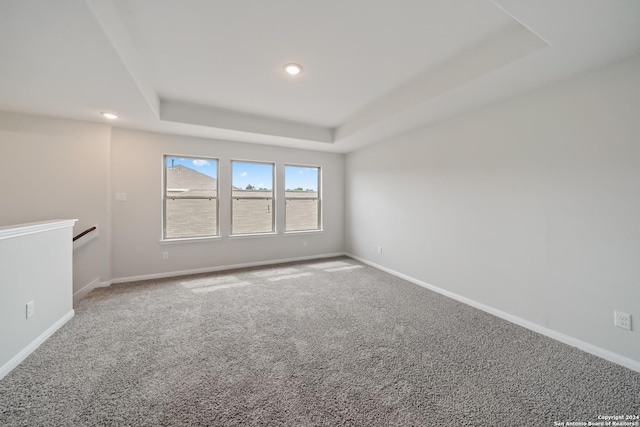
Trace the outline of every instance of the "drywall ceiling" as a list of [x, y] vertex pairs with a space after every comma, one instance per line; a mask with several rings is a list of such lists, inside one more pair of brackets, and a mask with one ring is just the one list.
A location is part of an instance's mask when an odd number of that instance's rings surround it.
[[[120, 115], [114, 126], [334, 152], [346, 152], [511, 97], [584, 71], [632, 56], [640, 50], [640, 2], [633, 0], [322, 0], [57, 0], [53, 2], [0, 0], [0, 109], [101, 122], [100, 111], [110, 111]], [[290, 61], [302, 65], [303, 73], [291, 78], [281, 68]]]

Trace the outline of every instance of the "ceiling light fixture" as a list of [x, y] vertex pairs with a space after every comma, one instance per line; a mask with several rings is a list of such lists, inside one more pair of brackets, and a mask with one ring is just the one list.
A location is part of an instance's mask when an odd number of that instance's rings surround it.
[[110, 113], [102, 112], [101, 115], [106, 118], [110, 120], [113, 120], [118, 118], [118, 116], [114, 114]]
[[295, 75], [299, 74], [302, 70], [302, 68], [300, 65], [291, 63], [292, 64], [288, 64], [283, 67], [285, 71], [286, 72], [291, 75]]

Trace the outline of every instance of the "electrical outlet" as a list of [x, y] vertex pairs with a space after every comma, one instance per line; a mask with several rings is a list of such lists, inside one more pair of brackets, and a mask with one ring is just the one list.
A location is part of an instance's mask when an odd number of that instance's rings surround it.
[[169, 255], [168, 252], [164, 251], [166, 252], [163, 252], [162, 257], [163, 260], [167, 260], [169, 259]]
[[28, 319], [34, 315], [34, 301], [33, 301], [26, 303], [26, 319]]
[[378, 254], [382, 254], [382, 246], [378, 246]]
[[631, 330], [631, 316], [630, 314], [617, 311], [614, 311], [614, 325], [617, 327], [628, 330]]

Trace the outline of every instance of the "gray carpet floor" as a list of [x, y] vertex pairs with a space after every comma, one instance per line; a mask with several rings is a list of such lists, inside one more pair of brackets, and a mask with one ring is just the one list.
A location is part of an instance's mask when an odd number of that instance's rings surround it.
[[596, 422], [599, 415], [635, 415], [640, 413], [640, 373], [633, 372], [347, 258], [316, 261], [115, 285], [93, 291], [76, 307], [76, 316], [0, 382], [0, 425], [5, 426], [281, 426], [553, 426], [555, 422]]

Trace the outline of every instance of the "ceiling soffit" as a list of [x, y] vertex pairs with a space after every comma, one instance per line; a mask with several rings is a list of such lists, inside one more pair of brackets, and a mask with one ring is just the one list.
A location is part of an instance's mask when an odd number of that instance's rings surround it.
[[[404, 0], [297, 1], [283, 0], [182, 0], [58, 0], [54, 2], [0, 2], [0, 111], [106, 123], [100, 112], [114, 112], [120, 117], [109, 125], [155, 132], [331, 152], [349, 152], [511, 98], [610, 64], [631, 58], [640, 52], [640, 1], [634, 0], [601, 1], [597, 0]], [[282, 64], [299, 61], [305, 70], [295, 79], [285, 77]]]
[[155, 117], [164, 122], [194, 125], [241, 132], [247, 134], [267, 135], [302, 141], [317, 142], [333, 144], [383, 122], [388, 122], [401, 115], [479, 77], [527, 56], [548, 46], [546, 42], [518, 22], [510, 18], [507, 25], [501, 25], [498, 31], [483, 38], [461, 52], [451, 52], [448, 59], [422, 72], [412, 79], [353, 113], [347, 120], [335, 127], [328, 127], [215, 106], [191, 102], [181, 99], [167, 99], [160, 96], [151, 83], [150, 74], [133, 43], [116, 5], [110, 0], [86, 0], [90, 8]]

